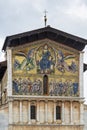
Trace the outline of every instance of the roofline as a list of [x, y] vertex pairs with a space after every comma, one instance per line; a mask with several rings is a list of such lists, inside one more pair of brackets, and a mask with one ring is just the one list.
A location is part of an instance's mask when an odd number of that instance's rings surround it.
[[86, 44], [87, 46], [87, 40], [83, 38], [70, 34], [60, 30], [53, 28], [49, 26], [46, 27], [34, 30], [21, 33], [9, 36], [6, 37], [4, 44], [2, 48], [2, 50], [4, 50], [5, 51], [7, 46], [11, 45], [10, 44], [10, 41], [15, 39], [18, 38], [19, 39], [26, 36], [31, 36], [35, 34], [39, 34], [43, 32], [51, 32], [56, 34], [54, 35], [61, 35], [65, 37], [76, 41], [77, 42], [83, 43], [85, 47]]

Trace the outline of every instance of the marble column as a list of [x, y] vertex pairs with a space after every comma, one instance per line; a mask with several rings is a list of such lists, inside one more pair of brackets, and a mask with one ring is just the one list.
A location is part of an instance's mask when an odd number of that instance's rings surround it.
[[64, 102], [62, 100], [62, 124], [64, 124], [64, 113], [65, 115], [64, 110]]
[[73, 124], [73, 116], [72, 105], [72, 100], [70, 103], [70, 123]]
[[12, 113], [13, 109], [13, 102], [11, 101], [9, 101], [9, 124], [12, 124], [13, 122], [13, 111]]
[[22, 120], [23, 116], [22, 111], [22, 101], [20, 101], [20, 122], [22, 125]]
[[31, 124], [31, 121], [30, 112], [31, 114], [30, 109], [30, 101], [28, 101], [28, 124]]
[[40, 121], [40, 104], [39, 103], [41, 102], [37, 101], [37, 122], [39, 125]]
[[54, 101], [54, 123], [56, 123], [56, 101]]
[[45, 123], [47, 124], [48, 123], [47, 120], [48, 116], [47, 118], [48, 111], [47, 109], [48, 109], [47, 103], [49, 102], [47, 101], [45, 101]]
[[83, 119], [84, 109], [83, 102], [81, 102], [80, 105], [80, 124], [83, 124], [84, 123]]

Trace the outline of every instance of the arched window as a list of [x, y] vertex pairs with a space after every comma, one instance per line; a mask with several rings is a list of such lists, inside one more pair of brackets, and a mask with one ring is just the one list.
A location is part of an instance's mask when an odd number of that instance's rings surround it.
[[43, 80], [43, 93], [44, 95], [48, 94], [48, 76], [46, 75], [44, 75]]
[[56, 120], [60, 120], [61, 118], [61, 107], [60, 106], [56, 106]]
[[36, 106], [35, 105], [31, 105], [30, 109], [31, 111], [31, 119], [36, 119]]

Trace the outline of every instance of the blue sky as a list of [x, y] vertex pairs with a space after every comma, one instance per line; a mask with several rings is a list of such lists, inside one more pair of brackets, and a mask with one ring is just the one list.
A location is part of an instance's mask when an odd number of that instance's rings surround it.
[[[3, 45], [4, 41], [6, 37], [7, 36], [24, 32], [44, 27], [44, 10], [46, 9], [48, 11], [47, 16], [48, 19], [47, 24], [53, 27], [71, 34], [87, 39], [87, 0], [0, 0], [0, 51]], [[84, 75], [84, 95], [86, 98], [87, 100], [87, 86], [86, 88], [87, 80], [87, 72], [85, 72]], [[84, 62], [87, 63], [87, 46], [84, 50]], [[3, 60], [3, 53], [0, 52], [0, 60], [0, 61]]]

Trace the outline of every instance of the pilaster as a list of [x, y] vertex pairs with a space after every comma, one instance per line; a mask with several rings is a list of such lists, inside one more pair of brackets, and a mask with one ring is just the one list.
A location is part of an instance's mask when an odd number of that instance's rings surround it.
[[10, 48], [7, 48], [7, 68], [8, 78], [7, 91], [8, 96], [12, 96], [12, 52]]
[[12, 124], [13, 122], [13, 103], [11, 99], [9, 102], [9, 124]]
[[85, 53], [81, 52], [80, 52], [79, 65], [79, 81], [80, 93], [80, 97], [83, 97], [83, 91], [84, 93], [83, 86], [83, 54]]

